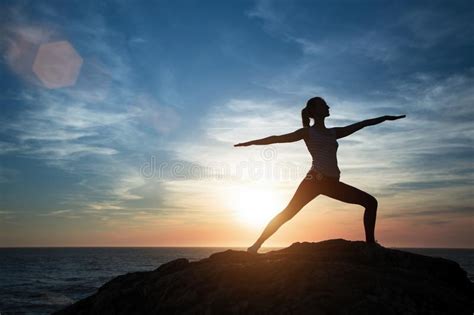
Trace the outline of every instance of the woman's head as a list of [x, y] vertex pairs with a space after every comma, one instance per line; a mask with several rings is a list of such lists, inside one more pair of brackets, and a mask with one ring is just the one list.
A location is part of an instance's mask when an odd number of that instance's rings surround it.
[[316, 119], [320, 118], [323, 119], [329, 115], [329, 107], [323, 98], [319, 97], [313, 97], [307, 101], [306, 107], [302, 111], [302, 122], [304, 127], [310, 127], [310, 118]]

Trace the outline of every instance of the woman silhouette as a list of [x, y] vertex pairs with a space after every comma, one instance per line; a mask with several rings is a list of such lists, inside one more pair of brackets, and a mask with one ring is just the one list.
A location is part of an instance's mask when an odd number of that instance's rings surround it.
[[[371, 195], [354, 187], [339, 181], [340, 173], [337, 163], [337, 158], [336, 154], [338, 146], [337, 139], [345, 137], [365, 127], [378, 124], [388, 120], [404, 119], [405, 115], [397, 116], [384, 116], [359, 122], [345, 127], [325, 128], [325, 118], [329, 116], [329, 107], [322, 97], [313, 97], [307, 101], [306, 107], [301, 111], [303, 127], [291, 133], [278, 136], [274, 136], [233, 145], [236, 147], [243, 146], [293, 142], [303, 139], [313, 159], [311, 168], [298, 187], [294, 195], [285, 209], [275, 216], [269, 223], [255, 243], [246, 250], [255, 254], [263, 243], [285, 223], [298, 213], [305, 205], [320, 194], [348, 203], [361, 205], [365, 208], [364, 217], [364, 223], [366, 242], [372, 244], [376, 244], [374, 234], [378, 201]], [[310, 127], [310, 118], [314, 119], [314, 124]]]

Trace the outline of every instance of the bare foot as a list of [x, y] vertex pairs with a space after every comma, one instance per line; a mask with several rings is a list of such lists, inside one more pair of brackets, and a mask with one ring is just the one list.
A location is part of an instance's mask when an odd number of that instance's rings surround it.
[[376, 241], [369, 241], [365, 242], [368, 243], [366, 244], [372, 247], [383, 247], [380, 243], [375, 240]]
[[257, 254], [259, 247], [255, 245], [250, 246], [252, 247], [247, 248], [247, 252], [250, 253]]

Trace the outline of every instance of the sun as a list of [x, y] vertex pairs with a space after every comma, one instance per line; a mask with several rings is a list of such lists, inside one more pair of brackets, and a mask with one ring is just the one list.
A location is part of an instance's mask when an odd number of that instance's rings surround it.
[[276, 214], [282, 210], [282, 206], [281, 201], [273, 191], [266, 189], [258, 189], [243, 188], [233, 193], [232, 203], [231, 206], [238, 220], [246, 224], [256, 227], [261, 227], [267, 224]]

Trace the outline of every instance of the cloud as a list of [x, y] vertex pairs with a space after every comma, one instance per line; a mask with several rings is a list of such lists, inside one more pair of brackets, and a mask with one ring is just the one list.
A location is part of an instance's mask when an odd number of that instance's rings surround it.
[[160, 105], [158, 102], [148, 95], [138, 95], [134, 101], [135, 108], [137, 115], [141, 121], [150, 126], [160, 133], [167, 134], [175, 130], [179, 126], [181, 122], [181, 118], [177, 111], [173, 107]]
[[78, 212], [72, 209], [61, 209], [63, 210], [59, 210], [51, 211], [46, 213], [42, 213], [38, 214], [38, 216], [47, 217], [53, 217], [71, 219], [80, 219], [83, 217], [77, 213]]
[[468, 40], [472, 37], [474, 30], [465, 17], [468, 12], [460, 12], [457, 10], [452, 10], [452, 7], [446, 6], [437, 6], [435, 4], [430, 7], [414, 8], [401, 16], [399, 20], [398, 27], [407, 27], [411, 36], [411, 41], [407, 44], [418, 48], [431, 49], [439, 45], [443, 45], [448, 41], [459, 43]]
[[[16, 170], [9, 168], [3, 167], [5, 166], [0, 165], [0, 184], [7, 183], [15, 180], [18, 178], [19, 172]], [[0, 146], [1, 148], [1, 144], [0, 142]]]
[[79, 97], [71, 98], [67, 94], [61, 95], [43, 90], [39, 90], [34, 93], [23, 95], [23, 102], [31, 105], [29, 109], [23, 110], [21, 116], [13, 120], [4, 117], [0, 132], [17, 138], [16, 146], [11, 142], [4, 145], [1, 152], [4, 154], [16, 149], [17, 153], [43, 159], [61, 159], [76, 158], [78, 154], [109, 155], [118, 153], [117, 149], [106, 145], [107, 141], [103, 141], [104, 134], [103, 129], [119, 126], [123, 128], [130, 128], [129, 121], [134, 118], [134, 113], [126, 112], [111, 112], [93, 108], [83, 103]]
[[274, 8], [273, 8], [271, 0], [257, 0], [255, 7], [246, 12], [250, 18], [257, 18], [262, 20], [264, 24], [264, 28], [269, 31], [276, 29], [280, 26], [282, 22], [282, 18]]
[[0, 210], [0, 216], [4, 217], [2, 218], [6, 220], [13, 218], [15, 213], [14, 211]]
[[[378, 70], [395, 72], [429, 62], [435, 63], [448, 62], [439, 52], [452, 51], [453, 53], [461, 47], [465, 47], [474, 34], [474, 30], [470, 24], [471, 17], [468, 10], [460, 9], [466, 4], [458, 3], [459, 7], [436, 2], [421, 6], [416, 2], [403, 6], [378, 4], [367, 10], [361, 9], [361, 4], [349, 3], [346, 6], [348, 13], [341, 13], [336, 8], [338, 4], [326, 3], [314, 3], [310, 5], [299, 3], [286, 3], [277, 1], [261, 0], [256, 2], [254, 7], [246, 13], [249, 18], [261, 21], [263, 30], [272, 37], [293, 45], [303, 53], [303, 58], [308, 60], [317, 58], [327, 63], [337, 72], [340, 59], [351, 60], [354, 65], [344, 63], [345, 67], [376, 66], [380, 63], [384, 66]], [[427, 60], [427, 54], [432, 58]]]
[[265, 153], [272, 153], [272, 158], [276, 158], [275, 162], [294, 153], [271, 147], [262, 147], [234, 148], [233, 144], [253, 139], [266, 137], [272, 135], [288, 133], [300, 128], [299, 108], [295, 108], [276, 101], [268, 100], [236, 99], [231, 99], [223, 104], [212, 108], [200, 121], [200, 136], [199, 141], [170, 143], [170, 149], [174, 151], [179, 159], [210, 167], [223, 165], [230, 169], [230, 173], [235, 174], [239, 166], [243, 166], [247, 163], [262, 161]]
[[467, 179], [445, 180], [439, 180], [421, 181], [399, 182], [395, 184], [390, 185], [390, 189], [395, 190], [423, 190], [444, 189], [447, 187], [452, 188], [458, 186], [464, 187], [473, 185], [472, 179], [466, 178]]
[[[0, 127], [1, 142], [0, 153], [2, 157], [15, 156], [24, 158], [22, 163], [27, 164], [29, 159], [35, 159], [64, 172], [70, 178], [74, 178], [80, 184], [70, 184], [69, 190], [57, 196], [55, 203], [50, 205], [52, 210], [44, 215], [70, 218], [90, 216], [100, 218], [124, 209], [130, 209], [130, 217], [141, 208], [154, 206], [155, 211], [159, 211], [160, 204], [147, 190], [156, 195], [163, 189], [159, 183], [144, 180], [139, 168], [149, 154], [159, 154], [161, 160], [166, 159], [168, 154], [155, 145], [161, 136], [171, 133], [180, 124], [180, 115], [173, 107], [161, 105], [153, 95], [146, 93], [134, 76], [130, 54], [117, 45], [117, 39], [124, 36], [111, 28], [104, 17], [96, 12], [88, 15], [87, 21], [70, 19], [63, 23], [67, 18], [48, 4], [40, 4], [40, 9], [56, 23], [42, 24], [24, 16], [28, 14], [21, 8], [10, 9], [15, 12], [1, 27], [10, 35], [1, 43], [6, 62], [17, 76], [26, 79], [15, 69], [16, 65], [24, 65], [25, 58], [33, 54], [37, 45], [58, 38], [70, 40], [85, 60], [75, 86], [53, 90], [44, 89], [41, 85], [26, 82], [21, 91], [2, 100], [6, 107], [9, 103], [12, 115], [2, 115]], [[24, 42], [28, 45], [28, 56], [17, 46]], [[5, 185], [11, 178], [5, 171], [1, 177]], [[130, 44], [144, 44], [143, 38], [134, 38]]]
[[395, 212], [388, 214], [384, 214], [384, 218], [400, 218], [402, 217], [408, 220], [411, 218], [419, 218], [432, 217], [438, 220], [441, 218], [445, 218], [447, 217], [453, 219], [457, 216], [462, 218], [471, 217], [474, 213], [474, 207], [470, 206], [461, 206], [457, 204], [445, 204], [447, 205], [435, 206], [430, 206], [430, 208], [424, 208], [420, 207], [412, 210], [408, 210], [403, 212]]

